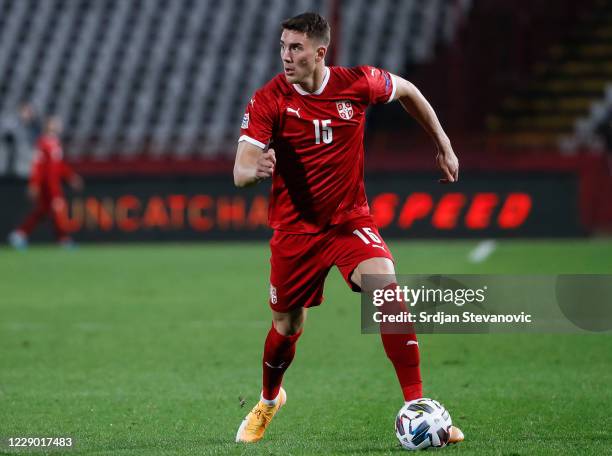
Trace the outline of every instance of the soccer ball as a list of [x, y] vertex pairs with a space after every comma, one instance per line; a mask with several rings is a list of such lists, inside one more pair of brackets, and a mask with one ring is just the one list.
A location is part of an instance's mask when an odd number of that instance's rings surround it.
[[415, 450], [424, 449], [430, 447], [444, 447], [449, 441], [452, 422], [449, 412], [438, 401], [427, 398], [420, 398], [407, 403], [399, 410], [395, 423], [396, 434], [403, 448], [409, 450]]

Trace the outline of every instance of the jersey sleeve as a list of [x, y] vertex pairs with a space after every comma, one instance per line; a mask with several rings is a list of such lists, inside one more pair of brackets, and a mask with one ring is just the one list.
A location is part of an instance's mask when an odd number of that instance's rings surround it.
[[49, 146], [47, 141], [42, 137], [37, 140], [31, 167], [29, 184], [35, 186], [40, 186], [44, 178], [45, 164], [49, 162]]
[[369, 104], [387, 103], [393, 100], [396, 88], [396, 82], [391, 74], [385, 70], [370, 66], [362, 66], [361, 69], [367, 82], [367, 86], [369, 90], [368, 98], [369, 100]]
[[270, 141], [274, 127], [274, 124], [277, 117], [277, 111], [275, 101], [264, 91], [259, 89], [250, 100], [245, 111], [242, 121], [239, 142], [246, 141], [259, 147], [265, 149]]
[[44, 158], [43, 156], [43, 152], [37, 149], [35, 150], [33, 159], [31, 165], [30, 176], [29, 181], [29, 185], [39, 187], [43, 179], [43, 162]]
[[66, 161], [62, 160], [58, 165], [58, 172], [62, 179], [63, 179], [67, 181], [73, 178], [76, 174], [74, 170]]

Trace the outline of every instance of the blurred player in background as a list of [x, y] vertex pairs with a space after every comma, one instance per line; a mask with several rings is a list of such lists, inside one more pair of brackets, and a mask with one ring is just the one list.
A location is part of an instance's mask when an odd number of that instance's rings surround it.
[[[280, 50], [284, 71], [255, 93], [249, 102], [242, 123], [234, 170], [235, 184], [240, 187], [251, 185], [272, 176], [269, 222], [274, 231], [271, 243], [270, 303], [273, 321], [265, 342], [263, 360], [263, 387], [260, 400], [242, 422], [236, 436], [236, 442], [254, 442], [260, 440], [272, 418], [286, 400], [286, 393], [281, 386], [283, 374], [292, 362], [306, 316], [306, 309], [322, 303], [324, 280], [332, 266], [337, 266], [352, 291], [361, 291], [363, 274], [384, 274], [388, 279], [384, 286], [394, 290], [397, 285], [392, 255], [379, 233], [370, 213], [364, 187], [364, 143], [365, 109], [370, 105], [398, 100], [432, 137], [437, 147], [437, 160], [447, 183], [458, 180], [458, 160], [431, 106], [411, 83], [384, 70], [368, 66], [350, 68], [325, 66], [325, 58], [330, 39], [330, 29], [326, 20], [316, 13], [305, 13], [283, 22]], [[423, 397], [418, 343], [413, 332], [406, 334], [390, 333], [380, 329], [385, 350], [395, 369], [405, 401], [409, 401]], [[463, 440], [462, 431], [452, 427], [449, 441], [456, 442]]]
[[41, 136], [42, 126], [41, 120], [33, 105], [29, 102], [22, 102], [18, 108], [17, 115], [4, 118], [0, 127], [1, 133], [1, 140], [4, 144], [8, 154], [7, 159], [7, 171], [16, 175], [22, 175], [26, 173], [32, 158], [32, 156], [36, 141]]
[[26, 134], [27, 139], [33, 148], [40, 135], [41, 136], [42, 131], [42, 122], [40, 117], [32, 104], [28, 102], [23, 102], [19, 108], [19, 117], [20, 123]]
[[50, 215], [54, 228], [57, 241], [64, 246], [73, 246], [72, 240], [65, 230], [62, 221], [62, 216], [66, 208], [66, 203], [63, 193], [62, 184], [65, 180], [74, 189], [80, 191], [83, 187], [83, 179], [63, 160], [63, 152], [60, 137], [62, 125], [60, 120], [56, 117], [50, 117], [46, 121], [42, 135], [38, 138], [29, 182], [27, 190], [29, 198], [34, 202], [35, 208], [18, 228], [9, 234], [9, 244], [18, 249], [27, 247], [29, 237], [38, 224]]

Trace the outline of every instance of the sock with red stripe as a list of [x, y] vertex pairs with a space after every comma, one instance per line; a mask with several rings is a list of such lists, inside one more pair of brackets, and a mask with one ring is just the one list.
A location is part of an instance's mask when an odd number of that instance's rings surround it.
[[291, 336], [285, 336], [279, 333], [273, 325], [269, 331], [265, 342], [263, 360], [263, 382], [262, 399], [270, 401], [276, 399], [279, 393], [284, 373], [291, 363], [295, 355], [297, 341], [302, 333], [302, 330]]
[[[402, 323], [401, 326], [397, 323], [380, 323], [380, 329], [382, 342], [386, 353], [394, 367], [403, 393], [404, 399], [408, 401], [423, 397], [422, 386], [422, 381], [420, 371], [420, 359], [419, 348], [413, 325], [408, 323]], [[397, 314], [402, 311], [406, 311], [406, 306], [404, 302], [398, 301], [386, 302], [381, 308], [383, 314]], [[396, 282], [386, 286], [385, 289], [395, 289], [397, 286]]]

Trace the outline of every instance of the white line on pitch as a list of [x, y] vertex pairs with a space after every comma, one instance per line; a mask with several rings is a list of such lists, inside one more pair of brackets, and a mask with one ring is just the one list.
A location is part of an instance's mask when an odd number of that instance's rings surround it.
[[480, 263], [486, 260], [495, 250], [497, 246], [497, 242], [493, 240], [484, 240], [479, 242], [477, 246], [472, 250], [470, 252], [468, 256], [469, 261], [473, 263]]

